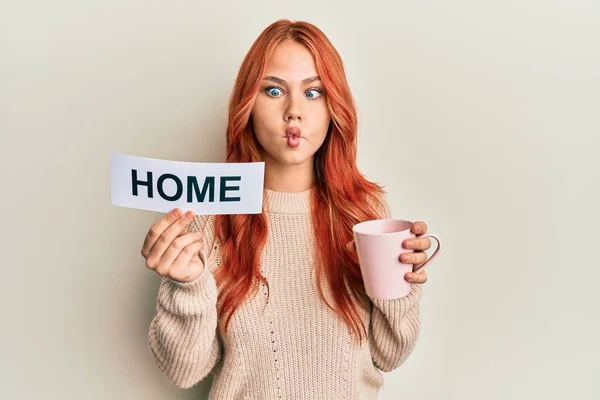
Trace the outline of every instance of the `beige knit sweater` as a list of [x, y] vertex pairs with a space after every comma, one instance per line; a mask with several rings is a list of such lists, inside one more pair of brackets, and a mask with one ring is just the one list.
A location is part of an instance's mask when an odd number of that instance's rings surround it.
[[[371, 312], [361, 314], [368, 329], [368, 340], [359, 347], [351, 338], [346, 324], [322, 302], [316, 287], [314, 264], [315, 243], [311, 225], [310, 190], [293, 193], [276, 192], [266, 189], [265, 194], [268, 201], [268, 237], [261, 259], [262, 272], [270, 284], [270, 298], [267, 304], [266, 287], [262, 283], [256, 296], [242, 305], [233, 316], [227, 334], [223, 334], [222, 322], [217, 318], [218, 292], [212, 271], [220, 264], [220, 247], [213, 234], [214, 217], [197, 217], [190, 226], [190, 231], [204, 230], [206, 244], [201, 256], [207, 267], [195, 282], [183, 283], [162, 277], [157, 300], [157, 313], [151, 323], [149, 331], [149, 347], [155, 363], [169, 381], [182, 388], [189, 388], [213, 372], [214, 378], [209, 399], [324, 399], [375, 399], [383, 383], [382, 371], [390, 371], [401, 365], [415, 346], [419, 333], [419, 302], [422, 288], [415, 284], [407, 297], [392, 300], [370, 299]], [[331, 300], [330, 293], [326, 292], [326, 297]], [[381, 217], [389, 216], [387, 210]]]

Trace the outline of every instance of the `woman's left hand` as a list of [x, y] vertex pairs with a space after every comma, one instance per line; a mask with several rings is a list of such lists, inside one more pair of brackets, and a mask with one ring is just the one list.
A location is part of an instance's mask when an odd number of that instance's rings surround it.
[[[411, 231], [417, 238], [410, 238], [403, 241], [402, 248], [414, 250], [414, 252], [408, 253], [402, 253], [400, 256], [400, 262], [408, 264], [413, 264], [413, 271], [427, 261], [428, 256], [425, 251], [431, 247], [431, 242], [429, 238], [419, 238], [427, 232], [427, 226], [425, 222], [417, 221], [412, 226]], [[425, 269], [418, 273], [407, 273], [404, 277], [406, 281], [416, 284], [424, 284], [427, 280], [427, 275]], [[356, 251], [355, 244], [353, 240], [346, 245], [348, 250], [352, 251]]]
[[[416, 235], [416, 238], [410, 238], [403, 241], [402, 246], [405, 249], [415, 250], [411, 253], [402, 253], [400, 257], [400, 262], [408, 264], [413, 264], [413, 271], [426, 262], [428, 257], [425, 251], [431, 247], [431, 242], [429, 238], [419, 238], [427, 232], [427, 226], [425, 222], [417, 221], [412, 225], [411, 232]], [[425, 270], [423, 270], [418, 273], [407, 273], [405, 276], [405, 280], [411, 283], [422, 284], [427, 281], [427, 275]]]

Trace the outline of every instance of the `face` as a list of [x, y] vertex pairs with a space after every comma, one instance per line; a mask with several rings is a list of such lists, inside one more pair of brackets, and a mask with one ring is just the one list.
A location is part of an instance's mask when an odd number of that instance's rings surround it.
[[[265, 163], [285, 165], [298, 165], [313, 161], [314, 155], [325, 140], [331, 117], [326, 101], [324, 89], [318, 75], [312, 54], [304, 45], [287, 39], [278, 45], [267, 65], [255, 103], [252, 116], [252, 123], [256, 137], [263, 149], [263, 159]], [[300, 138], [287, 139], [286, 130], [291, 127], [300, 128]]]

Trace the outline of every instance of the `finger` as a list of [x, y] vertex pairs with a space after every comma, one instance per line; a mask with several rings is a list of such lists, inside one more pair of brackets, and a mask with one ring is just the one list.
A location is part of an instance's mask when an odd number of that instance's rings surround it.
[[143, 257], [147, 258], [151, 250], [155, 243], [163, 232], [171, 225], [181, 217], [181, 211], [178, 207], [172, 210], [153, 225], [152, 225], [147, 234], [144, 241], [141, 252]]
[[427, 278], [427, 274], [425, 270], [423, 270], [419, 273], [407, 273], [405, 276], [405, 280], [406, 280], [411, 283], [420, 284], [427, 282], [428, 276]]
[[[164, 253], [171, 244], [174, 239], [183, 231], [187, 229], [194, 217], [193, 211], [188, 211], [182, 215], [174, 222], [164, 230], [155, 241], [147, 257], [147, 263], [154, 264], [158, 264]], [[156, 234], [162, 227], [157, 228], [152, 227], [148, 235], [155, 236]], [[156, 228], [156, 231], [152, 230]]]
[[178, 281], [186, 281], [192, 274], [197, 273], [204, 267], [198, 255], [200, 248], [200, 242], [194, 242], [185, 248], [179, 255], [166, 273], [164, 275]]
[[416, 235], [420, 235], [423, 234], [427, 232], [427, 226], [425, 222], [421, 221], [416, 221], [413, 225], [410, 231]]
[[404, 240], [402, 244], [404, 248], [408, 249], [423, 250], [427, 250], [431, 248], [431, 240], [428, 238], [424, 238], [420, 239], [418, 238], [416, 239], [408, 239]]
[[173, 264], [176, 259], [185, 248], [195, 242], [200, 242], [200, 248], [203, 248], [202, 234], [198, 232], [189, 232], [189, 233], [179, 236], [173, 240], [171, 244], [160, 259], [157, 264], [158, 264], [155, 268], [159, 274], [164, 274], [170, 265]]
[[424, 263], [427, 259], [427, 254], [424, 252], [414, 251], [416, 252], [406, 253], [402, 253], [400, 256], [400, 260], [402, 263], [409, 264], [420, 264]]
[[347, 250], [352, 251], [356, 251], [355, 243], [356, 242], [353, 241], [349, 242], [346, 246]]

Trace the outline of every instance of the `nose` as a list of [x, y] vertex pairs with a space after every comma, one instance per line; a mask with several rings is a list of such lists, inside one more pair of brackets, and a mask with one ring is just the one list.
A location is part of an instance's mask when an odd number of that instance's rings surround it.
[[285, 122], [288, 122], [294, 120], [301, 120], [301, 116], [300, 103], [296, 98], [295, 100], [295, 96], [290, 96], [290, 99], [286, 111], [285, 109], [284, 118]]

